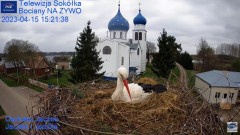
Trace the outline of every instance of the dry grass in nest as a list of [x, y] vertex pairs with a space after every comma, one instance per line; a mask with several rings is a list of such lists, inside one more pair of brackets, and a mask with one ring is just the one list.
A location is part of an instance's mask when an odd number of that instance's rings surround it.
[[[57, 116], [61, 121], [60, 133], [67, 134], [127, 134], [158, 134], [162, 135], [171, 134], [218, 134], [219, 129], [221, 129], [221, 125], [212, 108], [203, 103], [202, 100], [198, 100], [192, 93], [192, 90], [188, 90], [182, 87], [181, 85], [169, 88], [166, 92], [160, 93], [153, 93], [146, 101], [139, 103], [132, 103], [114, 102], [111, 100], [111, 96], [116, 87], [116, 83], [102, 83], [90, 84], [83, 83], [79, 85], [78, 89], [84, 94], [84, 98], [78, 99], [70, 96], [69, 92], [60, 92], [62, 99], [56, 102], [54, 93], [47, 95], [47, 101], [44, 102], [49, 107], [44, 109], [39, 115], [43, 117], [46, 116]], [[144, 78], [144, 79], [137, 81], [140, 83], [157, 84], [151, 79]], [[59, 111], [60, 106], [62, 108], [66, 108], [70, 111]]]
[[142, 78], [141, 78], [135, 82], [138, 83], [142, 83], [155, 85], [159, 83], [158, 82], [152, 78], [148, 78], [144, 77]]
[[[92, 95], [83, 99], [78, 102], [71, 108], [73, 113], [71, 114], [73, 118], [74, 117], [80, 118], [82, 119], [76, 119], [71, 121], [76, 125], [80, 125], [84, 127], [101, 131], [111, 132], [118, 133], [124, 133], [124, 134], [128, 133], [155, 134], [157, 130], [158, 134], [163, 131], [160, 127], [165, 125], [165, 124], [170, 122], [174, 125], [175, 121], [177, 117], [172, 115], [184, 113], [180, 109], [173, 107], [179, 103], [179, 99], [176, 93], [172, 92], [166, 92], [159, 94], [153, 93], [146, 101], [139, 103], [128, 103], [114, 102], [110, 99], [112, 93], [114, 89], [109, 89], [107, 90], [95, 91]], [[181, 118], [186, 116], [182, 115], [179, 115]]]

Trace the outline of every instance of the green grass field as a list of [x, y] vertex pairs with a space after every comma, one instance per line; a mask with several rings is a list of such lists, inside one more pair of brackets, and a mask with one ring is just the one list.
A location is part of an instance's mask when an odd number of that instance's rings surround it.
[[7, 86], [12, 87], [24, 86], [32, 89], [39, 92], [42, 92], [44, 90], [42, 88], [32, 85], [28, 83], [23, 83], [25, 84], [19, 83], [16, 81], [2, 74], [0, 74], [0, 78]]
[[[70, 78], [70, 73], [69, 75], [70, 71], [64, 70], [60, 70], [61, 74], [61, 77], [53, 76], [52, 76], [48, 78], [43, 78], [39, 79], [39, 81], [44, 83], [53, 85], [57, 86], [58, 84], [57, 85], [57, 80], [58, 78], [59, 85], [65, 85], [69, 83], [68, 78]], [[58, 71], [54, 72], [57, 73], [57, 72]]]
[[21, 86], [21, 84], [12, 79], [8, 77], [3, 75], [4, 74], [0, 74], [0, 78], [4, 83], [10, 87], [16, 87]]
[[190, 89], [194, 87], [195, 83], [195, 75], [196, 71], [192, 70], [186, 70], [188, 83], [188, 88], [190, 88]]
[[[152, 65], [147, 65], [146, 68], [146, 72], [144, 72], [144, 74], [140, 77], [152, 78], [153, 79], [161, 82], [161, 79], [160, 79], [153, 73], [151, 69]], [[172, 73], [176, 75], [178, 78], [180, 75], [180, 71], [177, 66], [172, 70]], [[171, 84], [172, 83], [174, 83], [178, 80], [177, 79], [176, 77], [172, 75], [170, 79]]]

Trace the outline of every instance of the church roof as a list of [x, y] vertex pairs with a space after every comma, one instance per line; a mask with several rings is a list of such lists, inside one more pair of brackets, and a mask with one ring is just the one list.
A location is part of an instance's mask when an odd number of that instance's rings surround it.
[[127, 20], [123, 17], [120, 11], [120, 4], [117, 6], [119, 6], [117, 14], [112, 18], [108, 24], [108, 27], [109, 31], [117, 30], [124, 31], [128, 31], [129, 29], [129, 24]]
[[125, 45], [127, 45], [131, 48], [129, 49], [133, 49], [136, 50], [138, 48], [139, 44], [137, 43], [132, 44], [128, 43]]
[[135, 25], [139, 24], [146, 25], [147, 21], [145, 17], [143, 15], [142, 17], [141, 10], [139, 10], [139, 14], [134, 18], [133, 22]]

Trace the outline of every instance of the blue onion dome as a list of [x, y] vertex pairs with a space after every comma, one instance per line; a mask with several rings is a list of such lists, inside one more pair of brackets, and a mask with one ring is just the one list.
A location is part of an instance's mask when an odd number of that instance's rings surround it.
[[128, 31], [129, 29], [129, 24], [127, 20], [123, 17], [120, 11], [120, 3], [119, 5], [118, 12], [115, 16], [115, 17], [112, 18], [108, 24], [108, 27], [109, 31], [119, 30], [120, 31]]
[[147, 21], [145, 17], [143, 15], [142, 17], [141, 10], [139, 10], [139, 14], [134, 18], [133, 22], [135, 25], [139, 24], [146, 25]]

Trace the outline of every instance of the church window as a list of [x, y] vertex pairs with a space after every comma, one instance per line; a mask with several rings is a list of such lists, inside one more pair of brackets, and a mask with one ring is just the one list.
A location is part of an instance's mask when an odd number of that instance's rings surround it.
[[124, 57], [121, 57], [121, 65], [124, 65]]
[[139, 47], [137, 50], [137, 55], [139, 55], [140, 51]]
[[135, 32], [135, 40], [138, 40], [138, 32]]
[[125, 39], [127, 39], [127, 34], [125, 34]]
[[139, 40], [142, 40], [142, 32], [139, 32]]
[[109, 46], [105, 46], [103, 49], [103, 54], [111, 54], [111, 48]]
[[120, 37], [122, 40], [122, 32], [120, 32]]
[[145, 35], [145, 42], [147, 38], [146, 32]]
[[113, 38], [116, 38], [116, 32], [113, 33]]

